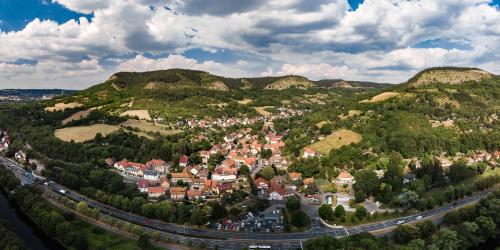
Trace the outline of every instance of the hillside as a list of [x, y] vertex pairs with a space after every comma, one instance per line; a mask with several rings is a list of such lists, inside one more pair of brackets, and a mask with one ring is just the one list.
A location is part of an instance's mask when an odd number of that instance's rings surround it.
[[304, 89], [316, 87], [351, 88], [381, 88], [389, 86], [388, 84], [382, 84], [367, 82], [345, 81], [338, 79], [328, 80], [312, 81], [302, 76], [293, 76], [293, 75], [273, 77], [239, 78], [231, 78], [215, 75], [202, 71], [182, 69], [170, 69], [145, 72], [120, 72], [116, 73], [109, 78], [106, 83], [111, 84], [115, 90], [130, 89], [150, 89], [198, 87], [224, 91], [240, 89], [254, 89], [281, 90], [293, 87]]
[[438, 67], [426, 69], [420, 72], [407, 81], [407, 85], [416, 87], [423, 86], [435, 83], [454, 84], [460, 84], [468, 82], [476, 82], [487, 79], [490, 79], [494, 77], [494, 75], [486, 71], [476, 68], [470, 68], [448, 67]]

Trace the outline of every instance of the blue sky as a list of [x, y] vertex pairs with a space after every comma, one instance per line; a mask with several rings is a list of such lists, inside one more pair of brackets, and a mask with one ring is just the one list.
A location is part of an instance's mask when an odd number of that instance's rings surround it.
[[219, 0], [215, 1], [195, 0], [0, 0], [0, 88], [36, 88], [57, 87], [79, 89], [101, 82], [116, 71], [140, 71], [178, 67], [197, 69], [231, 77], [300, 74], [312, 79], [337, 78], [396, 83], [404, 81], [423, 68], [443, 65], [479, 67], [500, 74], [500, 0], [411, 0], [407, 1], [385, 0]]

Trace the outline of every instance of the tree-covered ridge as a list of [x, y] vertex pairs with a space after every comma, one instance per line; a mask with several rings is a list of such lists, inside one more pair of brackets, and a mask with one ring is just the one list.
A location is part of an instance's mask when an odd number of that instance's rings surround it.
[[478, 68], [460, 67], [432, 67], [424, 70], [418, 73], [407, 81], [406, 84], [410, 86], [419, 86], [436, 83], [455, 84], [459, 84], [467, 82], [475, 82], [480, 81], [486, 79], [491, 79], [494, 75], [486, 71], [482, 70]]
[[[319, 87], [329, 87], [337, 80], [328, 80], [312, 81], [302, 76], [289, 75], [274, 77], [261, 77], [239, 78], [232, 78], [214, 75], [207, 72], [194, 70], [180, 69], [169, 69], [167, 70], [161, 70], [145, 72], [119, 72], [110, 77], [107, 82], [113, 84], [115, 88], [119, 89], [128, 88], [151, 88], [176, 87], [190, 86], [191, 87], [206, 87], [215, 82], [220, 82], [224, 84], [232, 90], [239, 89], [250, 89], [248, 88], [262, 89], [266, 88], [273, 89], [272, 85], [284, 81], [299, 82], [308, 87], [315, 85]], [[388, 85], [368, 82], [355, 82], [351, 82], [354, 87], [363, 87], [378, 88], [385, 87]]]

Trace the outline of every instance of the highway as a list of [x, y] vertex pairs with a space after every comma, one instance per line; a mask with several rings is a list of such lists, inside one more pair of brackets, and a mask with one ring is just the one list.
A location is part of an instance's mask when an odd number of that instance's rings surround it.
[[[149, 219], [141, 216], [120, 210], [93, 200], [54, 182], [49, 182], [46, 184], [39, 185], [54, 195], [62, 195], [60, 190], [65, 190], [65, 196], [75, 201], [86, 201], [90, 207], [100, 208], [101, 216], [107, 217], [111, 217], [142, 226], [151, 230], [161, 231], [162, 233], [175, 241], [178, 240], [182, 243], [186, 243], [190, 242], [194, 245], [198, 245], [203, 242], [206, 246], [211, 247], [217, 246], [221, 249], [241, 249], [250, 245], [268, 245], [275, 249], [295, 249], [301, 247], [301, 242], [318, 236], [329, 235], [340, 237], [363, 232], [372, 232], [391, 228], [397, 226], [398, 222], [404, 224], [416, 221], [418, 217], [422, 220], [451, 210], [455, 208], [475, 202], [490, 193], [487, 191], [471, 196], [439, 208], [400, 218], [362, 225], [345, 228], [346, 227], [329, 227], [322, 224], [307, 231], [295, 233], [260, 233], [238, 232], [218, 231], [198, 228]], [[28, 172], [23, 169], [21, 165], [9, 159], [0, 156], [0, 162], [14, 173], [20, 178], [26, 178]]]

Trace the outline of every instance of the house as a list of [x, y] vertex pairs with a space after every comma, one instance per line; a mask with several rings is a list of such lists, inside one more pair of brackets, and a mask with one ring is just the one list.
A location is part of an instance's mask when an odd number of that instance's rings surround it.
[[217, 181], [227, 181], [236, 180], [238, 171], [238, 169], [234, 167], [229, 167], [219, 166], [214, 172], [211, 178]]
[[170, 188], [170, 183], [167, 177], [165, 176], [161, 178], [160, 181], [160, 186], [166, 190]]
[[161, 187], [149, 187], [147, 188], [148, 198], [156, 198], [160, 197], [160, 196], [165, 194], [165, 190], [160, 186]]
[[158, 159], [153, 159], [147, 162], [146, 163], [147, 168], [150, 169], [156, 170], [158, 173], [163, 174], [169, 171], [168, 167], [165, 161]]
[[347, 171], [344, 171], [340, 172], [337, 178], [337, 183], [348, 184], [349, 184], [353, 183], [354, 179], [354, 177]]
[[207, 164], [210, 157], [210, 151], [207, 151], [203, 150], [199, 152], [199, 154], [202, 160], [202, 163]]
[[314, 184], [314, 177], [309, 178], [304, 179], [304, 181], [303, 181], [305, 186], [308, 187], [306, 186]]
[[255, 184], [258, 190], [258, 194], [262, 195], [267, 194], [267, 193], [269, 186], [269, 182], [261, 177], [260, 177], [255, 180]]
[[158, 172], [159, 171], [153, 170], [147, 170], [143, 171], [143, 178], [147, 180], [156, 182], [160, 180], [160, 176]]
[[282, 200], [285, 198], [286, 194], [286, 193], [283, 187], [279, 184], [275, 182], [271, 182], [268, 191], [268, 200]]
[[127, 174], [138, 176], [143, 176], [143, 171], [147, 169], [146, 165], [144, 164], [132, 162], [129, 162], [125, 160], [123, 161], [119, 161], [114, 164], [114, 168], [118, 169], [118, 170], [123, 172]]
[[139, 191], [142, 192], [147, 192], [148, 190], [149, 185], [149, 181], [144, 179], [139, 179], [136, 184]]
[[317, 155], [316, 151], [309, 147], [308, 147], [304, 149], [303, 158], [307, 158], [316, 157]]
[[183, 200], [185, 198], [186, 192], [186, 188], [184, 187], [173, 187], [171, 188], [170, 189], [170, 194], [171, 200]]
[[191, 181], [190, 175], [188, 173], [186, 168], [185, 168], [179, 173], [172, 173], [171, 176], [171, 182], [173, 183], [177, 183], [179, 181], [183, 181], [185, 183], [190, 183]]
[[200, 189], [194, 189], [190, 190], [187, 190], [186, 194], [189, 200], [196, 200], [200, 198], [204, 198], [202, 196], [202, 190]]
[[232, 193], [233, 189], [232, 184], [230, 183], [222, 183], [218, 185], [217, 186], [217, 192], [219, 195], [223, 195], [222, 194], [227, 192], [228, 193]]
[[106, 160], [105, 158], [105, 163], [110, 167], [111, 167], [115, 164], [116, 160], [113, 158], [107, 158]]
[[292, 172], [288, 174], [290, 180], [293, 181], [302, 179], [301, 177], [301, 173], [297, 172]]
[[181, 157], [180, 155], [179, 162], [179, 166], [182, 167], [186, 167], [188, 163], [189, 159], [188, 156], [184, 155], [182, 155]]

